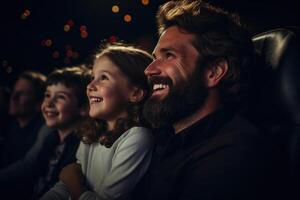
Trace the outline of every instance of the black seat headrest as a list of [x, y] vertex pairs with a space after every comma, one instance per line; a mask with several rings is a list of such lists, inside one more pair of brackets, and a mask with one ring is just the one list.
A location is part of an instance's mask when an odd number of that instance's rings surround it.
[[257, 73], [267, 73], [261, 76], [261, 84], [262, 90], [261, 94], [263, 99], [259, 109], [266, 109], [265, 113], [265, 117], [269, 117], [273, 118], [275, 117], [289, 121], [291, 123], [295, 123], [300, 125], [300, 38], [300, 33], [299, 29], [292, 27], [288, 28], [284, 28], [271, 30], [254, 36], [252, 39], [254, 43], [254, 46], [262, 62], [262, 67], [265, 69], [260, 68]]

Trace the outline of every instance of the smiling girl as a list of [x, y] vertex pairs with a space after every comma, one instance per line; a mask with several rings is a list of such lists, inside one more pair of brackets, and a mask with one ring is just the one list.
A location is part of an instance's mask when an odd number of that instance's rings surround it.
[[145, 173], [150, 163], [153, 143], [152, 133], [147, 129], [141, 113], [144, 102], [148, 92], [148, 87], [147, 80], [144, 74], [144, 69], [152, 62], [152, 57], [146, 52], [136, 48], [115, 45], [107, 47], [97, 54], [94, 63], [92, 73], [93, 79], [87, 87], [87, 93], [90, 103], [90, 109], [89, 114], [96, 122], [85, 127], [82, 137], [82, 141], [77, 153], [77, 163], [70, 165], [63, 169], [60, 175], [60, 182], [45, 195], [42, 199], [67, 199], [70, 197], [73, 199], [103, 199], [107, 200], [118, 199], [127, 199], [139, 181]]

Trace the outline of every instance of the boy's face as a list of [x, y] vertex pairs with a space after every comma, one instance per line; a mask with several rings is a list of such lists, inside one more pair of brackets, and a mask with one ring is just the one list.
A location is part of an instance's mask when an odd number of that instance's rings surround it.
[[65, 85], [60, 83], [56, 84], [47, 86], [44, 97], [44, 100], [41, 107], [43, 115], [45, 119], [47, 126], [55, 128], [60, 130], [67, 129], [74, 126], [74, 124], [80, 116], [80, 108], [73, 88], [66, 87]]

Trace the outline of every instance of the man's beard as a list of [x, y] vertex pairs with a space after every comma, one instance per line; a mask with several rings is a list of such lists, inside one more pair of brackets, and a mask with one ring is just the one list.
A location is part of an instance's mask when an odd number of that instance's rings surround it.
[[[169, 94], [165, 99], [161, 101], [155, 99], [148, 99], [145, 104], [143, 110], [144, 117], [149, 121], [153, 128], [158, 128], [168, 124], [172, 124], [190, 115], [202, 106], [208, 94], [207, 88], [203, 85], [202, 73], [199, 71], [193, 75], [192, 80], [190, 80], [183, 85], [175, 87], [172, 87], [169, 83]], [[171, 82], [167, 80], [166, 80], [165, 82]]]

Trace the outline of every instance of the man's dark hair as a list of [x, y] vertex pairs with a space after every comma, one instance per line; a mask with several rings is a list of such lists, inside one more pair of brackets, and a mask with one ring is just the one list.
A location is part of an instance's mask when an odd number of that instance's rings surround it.
[[196, 38], [193, 44], [199, 53], [199, 61], [198, 66], [210, 67], [215, 62], [224, 59], [228, 62], [228, 71], [217, 86], [219, 89], [223, 103], [229, 105], [235, 104], [241, 97], [244, 94], [242, 88], [247, 88], [252, 68], [254, 51], [250, 35], [241, 25], [240, 20], [238, 15], [229, 13], [217, 7], [211, 5], [206, 2], [199, 0], [194, 1], [188, 0], [183, 0], [179, 1], [170, 1], [161, 6], [157, 14], [157, 19], [159, 34], [163, 34], [161, 33], [171, 26], [178, 26], [181, 31], [194, 34]]
[[88, 105], [88, 99], [86, 93], [86, 88], [91, 79], [91, 75], [90, 70], [84, 65], [79, 65], [81, 66], [67, 67], [53, 71], [48, 77], [46, 83], [47, 86], [61, 83], [62, 84], [67, 87], [70, 88], [74, 89], [77, 100], [80, 107]]
[[46, 86], [45, 84], [46, 80], [46, 76], [39, 72], [33, 71], [24, 71], [19, 77], [18, 79], [24, 79], [30, 82], [34, 91], [35, 98], [37, 102], [42, 102], [44, 95], [45, 88]]

